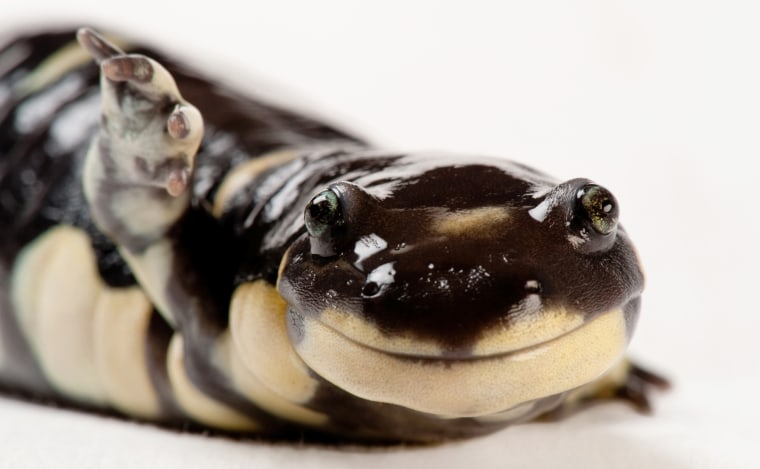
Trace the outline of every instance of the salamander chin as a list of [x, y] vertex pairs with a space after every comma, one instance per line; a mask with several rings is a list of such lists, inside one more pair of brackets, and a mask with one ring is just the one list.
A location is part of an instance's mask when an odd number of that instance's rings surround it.
[[367, 400], [389, 403], [444, 417], [476, 417], [500, 413], [525, 403], [571, 390], [596, 378], [615, 364], [621, 356], [627, 344], [626, 318], [622, 309], [615, 309], [599, 315], [576, 329], [535, 345], [505, 353], [476, 356], [467, 359], [446, 357], [412, 356], [387, 352], [353, 340], [319, 320], [290, 308], [288, 312], [288, 328], [295, 350], [309, 367], [328, 381], [350, 393]]

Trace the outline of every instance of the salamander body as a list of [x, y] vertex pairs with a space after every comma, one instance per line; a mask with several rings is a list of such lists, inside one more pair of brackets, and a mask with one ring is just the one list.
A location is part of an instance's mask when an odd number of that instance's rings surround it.
[[646, 385], [665, 382], [622, 358], [639, 314], [643, 275], [632, 244], [619, 221], [619, 204], [609, 190], [585, 178], [562, 182], [526, 166], [496, 157], [386, 152], [334, 127], [217, 86], [153, 50], [130, 46], [127, 52], [87, 29], [74, 33], [43, 34], [17, 39], [0, 52], [0, 384], [16, 392], [161, 423], [191, 422], [213, 429], [281, 437], [311, 433], [352, 440], [425, 442], [476, 436], [550, 412], [573, 410], [578, 402], [617, 395], [646, 409]]

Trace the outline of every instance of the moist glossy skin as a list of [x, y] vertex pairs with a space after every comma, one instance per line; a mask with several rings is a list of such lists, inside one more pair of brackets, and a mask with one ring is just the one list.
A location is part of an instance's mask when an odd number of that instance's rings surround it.
[[[350, 182], [340, 181], [327, 186], [337, 199], [338, 223], [326, 231], [314, 228], [294, 242], [282, 263], [279, 290], [289, 304], [289, 330], [297, 351], [303, 335], [310, 332], [304, 323], [318, 323], [339, 335], [332, 347], [339, 347], [342, 339], [396, 358], [445, 363], [482, 362], [552, 341], [612, 311], [620, 310], [628, 339], [636, 322], [643, 279], [632, 246], [621, 227], [604, 234], [595, 231], [578, 196], [586, 187], [599, 187], [581, 178], [556, 185], [540, 173], [504, 161], [459, 157], [453, 160], [430, 155], [398, 158], [393, 165], [397, 175], [390, 184], [376, 175], [363, 175]], [[500, 381], [495, 379], [494, 388], [483, 384], [470, 395], [466, 385], [459, 388], [458, 397], [433, 405], [391, 392], [382, 398], [427, 412], [469, 416], [498, 412], [509, 399], [487, 399], [480, 395], [496, 392]], [[333, 356], [328, 365], [304, 350], [301, 357], [321, 374], [341, 386], [344, 372]], [[514, 370], [483, 364], [484, 372], [492, 376]], [[376, 396], [358, 383], [351, 391]]]
[[[633, 246], [619, 223], [619, 204], [608, 190], [584, 178], [559, 182], [536, 170], [503, 159], [461, 155], [391, 153], [373, 149], [345, 132], [222, 89], [148, 51], [158, 61], [123, 52], [89, 30], [78, 37], [102, 69], [98, 88], [97, 67], [72, 52], [71, 35], [42, 35], [21, 39], [0, 53], [17, 61], [15, 71], [0, 78], [6, 92], [0, 105], [0, 218], [9, 226], [0, 237], [0, 384], [15, 391], [153, 421], [280, 437], [326, 434], [345, 440], [429, 442], [484, 434], [554, 409], [572, 408], [576, 397], [621, 395], [646, 408], [645, 394], [625, 394], [657, 379], [621, 359], [638, 317], [643, 278]], [[65, 84], [74, 90], [28, 127], [19, 124], [35, 102], [45, 102]], [[60, 136], [63, 124], [73, 125], [79, 132]], [[47, 63], [68, 65], [46, 70]]]
[[[545, 309], [574, 308], [588, 321], [600, 313], [638, 300], [643, 285], [642, 276], [629, 240], [622, 230], [610, 236], [603, 248], [586, 252], [585, 246], [597, 240], [582, 240], [577, 228], [565, 225], [574, 218], [584, 216], [575, 205], [574, 194], [591, 181], [580, 179], [563, 184], [569, 197], [555, 205], [541, 222], [529, 213], [545, 199], [531, 195], [541, 189], [496, 167], [475, 165], [431, 170], [407, 181], [397, 180], [399, 188], [383, 198], [372, 196], [372, 189], [340, 181], [330, 186], [341, 202], [345, 225], [333, 236], [335, 255], [311, 254], [320, 241], [305, 234], [294, 243], [283, 266], [280, 288], [293, 308], [314, 316], [327, 307], [340, 307], [370, 323], [386, 336], [398, 335], [440, 347], [447, 357], [469, 357], [477, 340], [501, 324], [520, 321], [530, 312], [519, 304], [537, 295]], [[391, 263], [393, 274], [373, 280], [372, 273]], [[627, 316], [632, 325], [637, 317], [633, 307]]]

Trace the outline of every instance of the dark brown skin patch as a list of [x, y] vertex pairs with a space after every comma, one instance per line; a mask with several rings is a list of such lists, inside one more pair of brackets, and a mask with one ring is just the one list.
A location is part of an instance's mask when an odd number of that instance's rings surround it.
[[145, 358], [151, 382], [156, 391], [160, 405], [162, 418], [167, 422], [186, 420], [174, 398], [172, 387], [168, 376], [167, 363], [168, 348], [174, 332], [159, 313], [154, 310], [150, 320], [146, 338], [146, 354]]
[[[377, 200], [358, 190], [347, 190], [344, 202], [344, 226], [332, 234], [337, 255], [328, 257], [311, 254], [311, 240], [305, 235], [296, 242], [291, 251], [292, 262], [286, 266], [280, 281], [281, 292], [294, 309], [316, 318], [328, 307], [356, 314], [388, 336], [411, 336], [440, 343], [451, 357], [467, 356], [470, 348], [482, 335], [497, 325], [506, 325], [521, 318], [507, 312], [529, 294], [535, 293], [529, 281], [537, 281], [546, 308], [564, 307], [582, 314], [588, 319], [599, 313], [621, 307], [641, 292], [643, 280], [636, 258], [624, 234], [619, 234], [610, 247], [589, 254], [575, 248], [566, 238], [572, 233], [565, 222], [574, 210], [572, 197], [556, 208], [544, 222], [535, 221], [527, 212], [541, 201], [527, 197], [525, 182], [489, 168], [467, 166], [428, 173], [402, 184], [400, 190], [386, 200]], [[500, 236], [439, 236], [432, 228], [436, 216], [452, 206], [456, 209], [469, 209], [477, 206], [481, 189], [487, 206], [498, 205], [511, 208], [510, 216], [488, 230]], [[378, 296], [366, 295], [366, 275], [378, 266], [393, 262], [394, 282]], [[388, 248], [363, 261], [361, 270], [357, 268], [354, 246], [361, 237], [374, 233], [387, 242]], [[587, 181], [575, 180], [567, 183], [573, 188], [582, 187]], [[406, 207], [401, 207], [403, 197], [409, 197]], [[629, 307], [628, 314], [634, 316], [638, 313]], [[471, 183], [476, 179], [482, 182], [477, 187]], [[448, 188], [435, 191], [433, 187]]]

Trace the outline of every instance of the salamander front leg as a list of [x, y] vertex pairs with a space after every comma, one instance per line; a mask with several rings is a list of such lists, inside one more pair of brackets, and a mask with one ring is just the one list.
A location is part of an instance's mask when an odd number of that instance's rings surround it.
[[199, 111], [182, 97], [172, 75], [157, 61], [139, 54], [126, 54], [92, 30], [83, 29], [78, 32], [78, 41], [95, 59], [101, 70], [101, 129], [93, 141], [86, 159], [83, 184], [93, 217], [98, 227], [116, 243], [143, 287], [169, 323], [176, 326], [179, 307], [168, 299], [167, 291], [173, 287], [173, 263], [177, 256], [171, 233], [179, 225], [189, 206], [195, 159], [203, 134], [203, 120]]
[[93, 56], [101, 69], [102, 118], [100, 131], [91, 148], [86, 164], [85, 189], [99, 227], [121, 245], [132, 251], [139, 251], [161, 237], [179, 219], [189, 202], [189, 189], [194, 167], [194, 159], [203, 135], [203, 121], [199, 111], [183, 99], [171, 74], [155, 60], [138, 54], [126, 54], [89, 29], [81, 29], [78, 34], [79, 41]]
[[182, 97], [172, 75], [156, 60], [137, 54], [126, 54], [92, 31], [85, 29], [78, 32], [79, 42], [93, 55], [101, 70], [102, 125], [88, 152], [84, 174], [85, 193], [96, 224], [116, 244], [152, 303], [174, 330], [167, 353], [166, 369], [173, 399], [184, 414], [210, 426], [238, 431], [277, 427], [274, 420], [262, 412], [234, 387], [229, 377], [232, 371], [227, 359], [229, 347], [226, 321], [237, 253], [232, 248], [234, 240], [218, 221], [202, 209], [195, 209], [190, 205], [195, 157], [203, 135], [203, 122], [200, 112]]

